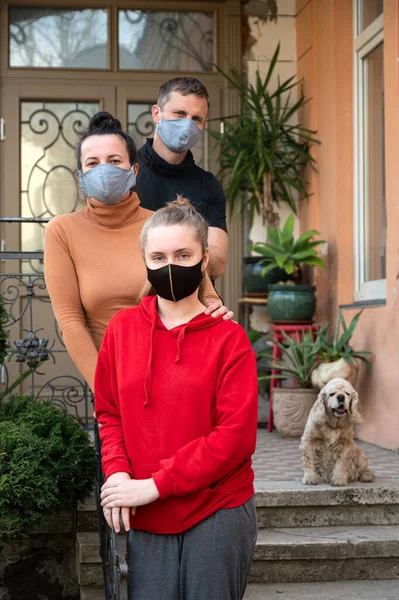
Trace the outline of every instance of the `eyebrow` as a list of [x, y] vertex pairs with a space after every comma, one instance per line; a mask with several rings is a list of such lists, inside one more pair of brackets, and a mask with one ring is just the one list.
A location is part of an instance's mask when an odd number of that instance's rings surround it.
[[[109, 155], [108, 158], [118, 157], [122, 158], [122, 155], [118, 154], [111, 154], [113, 155]], [[98, 158], [99, 157], [93, 156], [85, 159], [85, 163], [88, 160], [94, 160], [92, 159], [98, 160]]]
[[[174, 251], [176, 253], [182, 252], [185, 251], [191, 251], [191, 249], [186, 247], [187, 248], [181, 248]], [[151, 254], [150, 255], [160, 254], [164, 254], [164, 252], [162, 251], [153, 251], [149, 253]]]

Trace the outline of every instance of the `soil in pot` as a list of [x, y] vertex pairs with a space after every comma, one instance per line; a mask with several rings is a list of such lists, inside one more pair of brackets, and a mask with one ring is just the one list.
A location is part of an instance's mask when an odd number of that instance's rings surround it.
[[274, 424], [279, 433], [285, 437], [289, 437], [294, 438], [299, 437], [303, 434], [309, 414], [318, 396], [319, 390], [315, 389], [291, 388], [273, 388], [273, 418]]
[[308, 323], [312, 321], [316, 308], [316, 302], [315, 287], [308, 285], [290, 285], [278, 284], [269, 286], [268, 308], [271, 319], [275, 322], [298, 322]]
[[247, 294], [264, 294], [268, 292], [269, 286], [281, 281], [283, 282], [288, 281], [289, 277], [286, 272], [282, 269], [277, 268], [273, 269], [263, 277], [262, 272], [267, 263], [259, 264], [263, 257], [255, 256], [244, 257], [243, 277], [244, 287], [244, 292]]

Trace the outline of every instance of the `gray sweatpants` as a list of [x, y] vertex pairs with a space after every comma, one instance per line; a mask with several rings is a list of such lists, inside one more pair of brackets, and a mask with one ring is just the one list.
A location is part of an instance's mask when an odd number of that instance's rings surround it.
[[130, 530], [128, 536], [129, 568], [129, 600], [241, 600], [244, 595], [257, 535], [257, 517], [253, 497], [244, 504], [236, 508], [219, 510], [203, 521], [183, 533], [174, 535], [154, 534], [140, 531]]

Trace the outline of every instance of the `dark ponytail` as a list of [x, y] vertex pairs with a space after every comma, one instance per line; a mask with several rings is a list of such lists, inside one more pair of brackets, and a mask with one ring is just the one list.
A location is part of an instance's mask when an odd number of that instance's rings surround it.
[[133, 138], [123, 131], [120, 121], [114, 117], [109, 113], [105, 111], [99, 111], [90, 120], [87, 130], [82, 134], [77, 145], [77, 163], [79, 171], [82, 169], [81, 156], [81, 149], [83, 141], [93, 135], [108, 135], [110, 134], [119, 135], [125, 142], [127, 149], [131, 166], [133, 166], [137, 161], [137, 149]]

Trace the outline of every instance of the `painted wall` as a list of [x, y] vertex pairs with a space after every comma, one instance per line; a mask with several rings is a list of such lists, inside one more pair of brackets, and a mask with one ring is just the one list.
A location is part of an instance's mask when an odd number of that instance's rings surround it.
[[[315, 227], [328, 242], [327, 270], [317, 270], [316, 279], [318, 290], [319, 318], [336, 320], [339, 305], [353, 305], [355, 284], [354, 275], [353, 112], [353, 20], [351, 0], [296, 0], [296, 35], [298, 77], [303, 78], [305, 93], [312, 98], [300, 120], [317, 131], [322, 144], [314, 151], [318, 164], [318, 173], [312, 175], [311, 184], [313, 198], [300, 206], [300, 226], [302, 230]], [[387, 295], [386, 306], [365, 308], [354, 339], [354, 345], [360, 349], [368, 349], [374, 352], [372, 375], [362, 369], [358, 386], [364, 423], [359, 429], [359, 438], [388, 448], [399, 449], [399, 185], [397, 160], [399, 155], [399, 77], [397, 59], [399, 42], [397, 4], [396, 0], [385, 0], [384, 5], [384, 20], [385, 26], [384, 59], [386, 143], [386, 185], [388, 232], [387, 237]], [[357, 307], [342, 308], [347, 321], [356, 313]]]

